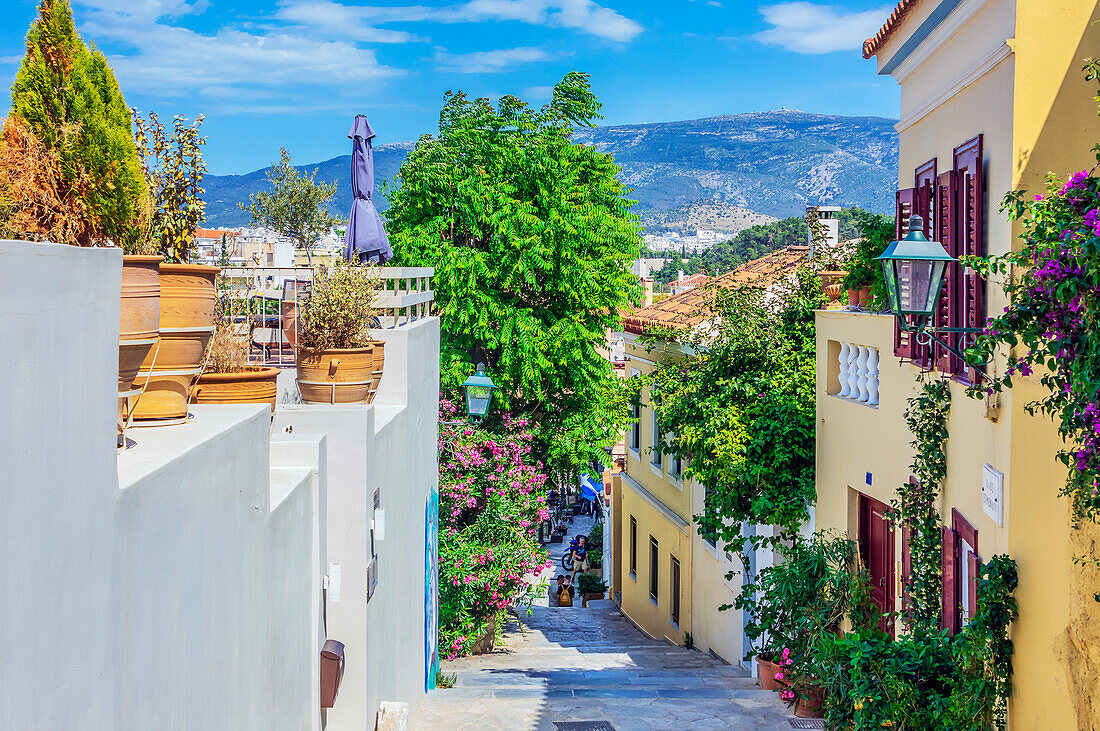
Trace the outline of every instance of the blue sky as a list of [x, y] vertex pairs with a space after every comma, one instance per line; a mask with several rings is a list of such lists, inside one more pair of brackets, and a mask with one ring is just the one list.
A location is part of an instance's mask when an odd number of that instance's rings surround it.
[[[831, 114], [897, 116], [898, 92], [893, 79], [877, 77], [872, 61], [863, 61], [858, 49], [888, 16], [894, 2], [879, 0], [845, 0], [830, 4], [795, 0], [459, 0], [418, 5], [393, 0], [363, 4], [342, 0], [71, 0], [79, 32], [108, 55], [129, 104], [163, 116], [206, 114], [207, 162], [212, 173], [245, 172], [271, 164], [280, 145], [288, 147], [295, 163], [312, 163], [348, 152], [346, 132], [355, 113], [367, 113], [381, 143], [411, 140], [436, 129], [442, 94], [457, 88], [476, 96], [515, 95], [542, 104], [554, 83], [570, 70], [590, 72], [608, 124], [677, 120], [786, 107]], [[0, 5], [0, 79], [9, 87], [23, 52], [23, 38], [36, 13], [34, 0], [5, 0]]]

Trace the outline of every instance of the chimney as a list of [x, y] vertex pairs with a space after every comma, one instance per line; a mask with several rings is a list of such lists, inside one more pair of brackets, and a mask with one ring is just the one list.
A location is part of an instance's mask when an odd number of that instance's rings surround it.
[[685, 278], [685, 273], [683, 269], [679, 269], [678, 272], [678, 276], [677, 281], [679, 282], [683, 282]]
[[653, 304], [653, 295], [654, 283], [653, 279], [649, 277], [642, 278], [642, 284], [644, 288], [644, 306], [649, 306]]

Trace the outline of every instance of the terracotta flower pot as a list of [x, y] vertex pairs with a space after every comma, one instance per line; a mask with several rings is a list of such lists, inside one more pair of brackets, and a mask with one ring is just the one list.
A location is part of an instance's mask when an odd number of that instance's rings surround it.
[[848, 305], [850, 309], [855, 309], [859, 307], [860, 299], [860, 290], [847, 289]]
[[160, 343], [147, 354], [135, 382], [136, 386], [146, 388], [134, 407], [134, 418], [141, 420], [174, 419], [186, 417], [190, 387], [201, 372], [203, 359], [214, 329], [215, 282], [219, 267], [160, 263], [160, 284], [161, 290], [159, 323]]
[[292, 300], [281, 300], [280, 307], [281, 324], [284, 336], [292, 348], [297, 346], [297, 324], [299, 317], [299, 307], [296, 301]]
[[256, 367], [243, 371], [228, 373], [204, 373], [199, 379], [191, 394], [192, 402], [198, 404], [268, 404], [273, 413], [275, 409], [277, 393], [276, 382], [280, 369], [268, 367]]
[[380, 340], [370, 341], [374, 349], [373, 358], [373, 367], [374, 369], [370, 395], [367, 403], [373, 402], [374, 398], [377, 393], [384, 372], [385, 350], [385, 341]]
[[866, 286], [859, 290], [859, 298], [858, 303], [861, 309], [866, 309], [869, 305], [871, 300], [870, 287]]
[[780, 666], [768, 660], [757, 658], [758, 674], [758, 680], [761, 687], [765, 690], [775, 691], [786, 686], [775, 680], [775, 675], [780, 671]]
[[308, 403], [369, 403], [373, 396], [376, 378], [375, 373], [375, 347], [371, 345], [363, 348], [322, 350], [300, 348], [296, 349], [296, 363], [298, 388], [303, 400]]
[[819, 686], [811, 686], [800, 695], [795, 710], [795, 716], [802, 718], [822, 718], [825, 694], [824, 689]]
[[148, 353], [155, 345], [158, 336], [160, 307], [160, 283], [159, 266], [162, 256], [123, 255], [120, 301], [119, 369], [117, 390], [118, 400], [116, 427], [117, 446], [123, 446], [123, 429], [127, 396], [132, 389], [141, 364]]

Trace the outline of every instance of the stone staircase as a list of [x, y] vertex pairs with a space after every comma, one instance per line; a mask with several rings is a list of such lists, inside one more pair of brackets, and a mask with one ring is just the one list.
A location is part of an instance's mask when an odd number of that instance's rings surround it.
[[651, 640], [641, 633], [608, 602], [599, 602], [588, 608], [533, 607], [531, 614], [510, 618], [502, 643], [490, 654], [444, 663], [443, 673], [457, 675], [454, 688], [433, 690], [413, 727], [419, 729], [617, 729], [757, 729], [790, 731], [793, 718], [774, 693], [762, 690], [744, 670], [703, 653]]

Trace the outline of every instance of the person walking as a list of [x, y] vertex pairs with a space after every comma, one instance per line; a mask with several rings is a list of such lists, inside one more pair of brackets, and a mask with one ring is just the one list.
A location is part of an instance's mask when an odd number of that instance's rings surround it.
[[558, 592], [558, 601], [557, 606], [562, 607], [573, 607], [574, 590], [570, 577], [566, 576], [560, 577], [562, 582]]
[[548, 598], [549, 606], [560, 606], [559, 601], [560, 593], [565, 583], [566, 576], [562, 575], [558, 575], [555, 584], [550, 586], [548, 589]]
[[573, 570], [571, 580], [575, 581], [577, 573], [582, 572], [588, 573], [589, 565], [587, 553], [587, 536], [581, 534], [577, 540], [577, 544], [572, 548], [573, 560]]

